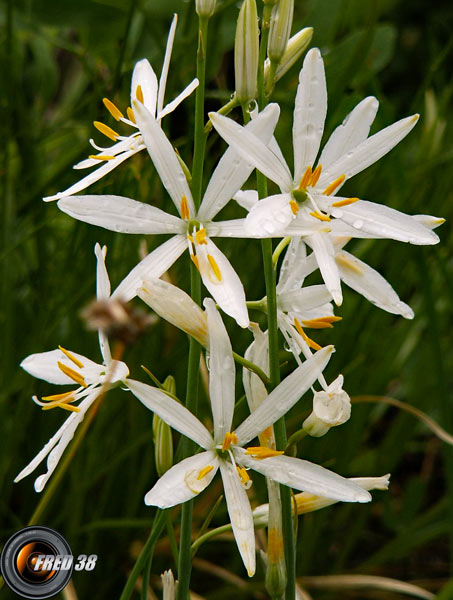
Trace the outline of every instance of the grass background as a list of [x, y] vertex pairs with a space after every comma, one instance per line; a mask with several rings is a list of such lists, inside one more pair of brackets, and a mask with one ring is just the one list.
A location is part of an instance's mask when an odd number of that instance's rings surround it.
[[[108, 245], [108, 267], [114, 287], [137, 261], [144, 244], [151, 250], [163, 239], [118, 235], [75, 221], [59, 212], [55, 204], [43, 204], [40, 198], [70, 186], [78, 177], [70, 167], [89, 153], [88, 137], [104, 142], [92, 126], [92, 120], [111, 121], [100, 100], [107, 95], [124, 110], [129, 102], [130, 73], [136, 60], [146, 56], [159, 73], [172, 13], [180, 16], [167, 92], [170, 100], [194, 77], [197, 26], [192, 3], [179, 0], [78, 0], [11, 0], [0, 3], [1, 209], [0, 384], [0, 510], [1, 542], [27, 523], [40, 497], [33, 491], [33, 476], [13, 485], [13, 477], [34, 456], [66, 416], [56, 411], [42, 412], [31, 402], [31, 394], [55, 393], [49, 384], [32, 379], [17, 366], [27, 354], [52, 349], [59, 344], [98, 360], [97, 337], [83, 328], [78, 312], [94, 296], [95, 276], [94, 242]], [[333, 342], [338, 347], [328, 375], [344, 372], [349, 395], [389, 395], [422, 409], [452, 433], [452, 265], [451, 120], [452, 5], [447, 2], [331, 0], [297, 0], [293, 32], [308, 25], [315, 27], [313, 42], [324, 54], [329, 94], [327, 136], [361, 97], [375, 94], [381, 102], [373, 132], [415, 111], [422, 117], [412, 134], [385, 158], [347, 184], [347, 193], [413, 213], [428, 213], [448, 218], [439, 232], [441, 244], [435, 247], [413, 247], [393, 241], [358, 241], [350, 248], [384, 275], [417, 313], [413, 322], [384, 313], [347, 289], [343, 306], [337, 311], [344, 319], [332, 332], [321, 332], [316, 338], [321, 344]], [[350, 422], [321, 439], [303, 442], [299, 454], [347, 476], [393, 474], [390, 492], [376, 492], [370, 506], [339, 505], [299, 518], [298, 576], [350, 573], [382, 575], [419, 583], [442, 598], [453, 598], [450, 579], [453, 530], [453, 453], [411, 416], [382, 405], [357, 404]], [[99, 554], [98, 566], [94, 572], [73, 575], [78, 598], [117, 598], [152, 522], [154, 510], [144, 505], [143, 496], [155, 479], [150, 413], [125, 393], [110, 393], [40, 523], [63, 532], [75, 553]], [[247, 583], [234, 543], [226, 538], [201, 548], [193, 571], [192, 589], [205, 598], [264, 598], [262, 570]], [[188, 343], [181, 333], [161, 322], [125, 356], [133, 376], [141, 379], [140, 363], [147, 364], [160, 379], [174, 373], [179, 395], [184, 395]], [[218, 109], [234, 89], [232, 50], [238, 3], [225, 0], [210, 24], [207, 109]], [[146, 154], [140, 153], [90, 189], [88, 193], [117, 193], [167, 208], [170, 203]], [[263, 296], [259, 242], [240, 240], [220, 244], [240, 273], [250, 300]], [[190, 98], [163, 125], [186, 161], [190, 164], [194, 98]], [[292, 110], [299, 68], [294, 68], [279, 84], [273, 98], [283, 107], [277, 135], [288, 158]], [[390, 592], [316, 590], [315, 598], [398, 598]], [[152, 574], [175, 567], [167, 534], [157, 547]], [[221, 490], [217, 484], [195, 502], [195, 524], [198, 528]], [[188, 262], [185, 256], [169, 272], [174, 282], [188, 289]], [[250, 337], [226, 319], [235, 350], [244, 352]], [[212, 135], [205, 172], [208, 176], [225, 146]], [[296, 429], [309, 397], [288, 422], [289, 434]], [[220, 504], [213, 523], [226, 522], [225, 503]], [[255, 501], [264, 501], [262, 482], [254, 482]], [[238, 216], [240, 209], [229, 205], [220, 216]], [[220, 565], [227, 571], [215, 574], [211, 564]], [[0, 598], [14, 596], [3, 588]], [[172, 514], [177, 525], [178, 508]]]

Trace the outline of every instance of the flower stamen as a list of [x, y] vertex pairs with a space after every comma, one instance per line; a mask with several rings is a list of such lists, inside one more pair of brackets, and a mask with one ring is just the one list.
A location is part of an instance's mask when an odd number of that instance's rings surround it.
[[[75, 399], [73, 395], [73, 394], [72, 390], [71, 392], [67, 392], [43, 397], [41, 399], [47, 402], [51, 402], [64, 401], [62, 400], [68, 401], [72, 401]], [[71, 398], [72, 396], [72, 400], [68, 400]]]
[[63, 363], [59, 361], [57, 363], [60, 370], [74, 381], [80, 385], [84, 387], [88, 387], [85, 381], [83, 376], [68, 366]]
[[116, 142], [120, 135], [111, 128], [103, 123], [98, 121], [94, 121], [93, 123], [96, 128], [97, 129], [107, 137], [112, 140]]
[[107, 98], [103, 98], [103, 102], [106, 108], [115, 120], [118, 121], [124, 117], [123, 113], [119, 110], [115, 104]]
[[184, 195], [181, 200], [181, 215], [182, 219], [187, 220], [189, 220], [190, 216], [189, 209], [186, 196]]
[[297, 214], [299, 211], [299, 206], [295, 200], [290, 200], [289, 204], [290, 204], [291, 209], [294, 215], [298, 215]]
[[133, 124], [137, 124], [136, 123], [135, 117], [133, 111], [131, 107], [128, 107], [126, 112], [129, 119]]
[[201, 228], [200, 230], [196, 231], [195, 238], [195, 242], [200, 245], [205, 244], [207, 245], [207, 242], [206, 237], [207, 233], [205, 228]]
[[78, 359], [71, 353], [60, 345], [58, 347], [60, 350], [62, 352], [77, 366], [80, 368], [84, 367], [83, 363]]
[[231, 444], [237, 444], [238, 440], [238, 439], [235, 433], [227, 432], [225, 435], [224, 440], [222, 446], [222, 451], [225, 451], [224, 452], [228, 450]]
[[111, 155], [89, 155], [89, 157], [88, 158], [101, 161], [107, 161], [115, 159], [115, 156]]
[[327, 222], [331, 221], [330, 217], [329, 216], [317, 211], [313, 211], [309, 213], [309, 214], [318, 220]]
[[136, 86], [136, 98], [140, 103], [144, 104], [144, 98], [142, 88], [140, 84]]
[[322, 347], [313, 340], [307, 336], [302, 327], [296, 316], [294, 319], [294, 324], [298, 333], [299, 333], [309, 347], [317, 351], [322, 349]]
[[318, 165], [313, 172], [310, 180], [309, 183], [310, 186], [313, 187], [316, 185], [321, 175], [322, 170], [322, 166], [323, 165], [319, 164]]
[[218, 281], [222, 281], [222, 277], [220, 269], [213, 256], [208, 254], [207, 257], [210, 265]]
[[325, 195], [330, 195], [344, 182], [346, 178], [345, 174], [343, 174], [340, 176], [329, 185], [322, 193]]
[[242, 485], [247, 488], [250, 487], [251, 483], [250, 477], [247, 472], [247, 471], [244, 467], [240, 467], [236, 465], [236, 468], [241, 481]]
[[197, 477], [198, 481], [202, 479], [214, 469], [214, 466], [210, 465], [209, 465], [200, 470], [200, 471]]
[[284, 451], [280, 451], [274, 450], [266, 447], [260, 446], [255, 447], [249, 447], [245, 450], [245, 454], [250, 455], [255, 459], [260, 460], [281, 455], [284, 454]]
[[346, 198], [348, 199], [341, 200], [336, 202], [332, 204], [332, 207], [341, 207], [349, 205], [359, 201], [359, 198]]
[[342, 317], [331, 316], [333, 317], [323, 317], [315, 319], [301, 321], [305, 327], [316, 329], [333, 328], [333, 323], [342, 320]]
[[311, 166], [308, 166], [304, 174], [301, 179], [298, 189], [300, 191], [305, 191], [309, 184], [313, 174]]

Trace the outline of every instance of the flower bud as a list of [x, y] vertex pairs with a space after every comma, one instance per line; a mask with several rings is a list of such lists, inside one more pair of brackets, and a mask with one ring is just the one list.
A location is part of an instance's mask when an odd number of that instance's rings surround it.
[[350, 418], [351, 410], [351, 404], [349, 395], [342, 389], [343, 377], [340, 375], [325, 391], [315, 392], [313, 402], [313, 411], [303, 423], [303, 429], [310, 435], [314, 437], [320, 437], [326, 434], [331, 427], [337, 426], [342, 424]]
[[199, 17], [206, 17], [208, 18], [212, 16], [215, 10], [216, 0], [196, 0], [195, 3], [196, 12]]
[[[153, 419], [153, 431], [155, 450], [155, 458], [156, 470], [159, 476], [160, 477], [173, 466], [173, 440], [170, 426], [161, 419], [158, 415], [154, 414]], [[174, 396], [175, 396], [176, 390], [175, 380], [172, 376], [168, 376], [163, 385], [164, 389]]]
[[257, 9], [255, 0], [244, 0], [241, 7], [237, 23], [235, 42], [235, 71], [236, 93], [238, 100], [242, 104], [255, 98], [257, 94], [257, 76], [259, 56], [259, 34]]
[[271, 17], [268, 44], [268, 56], [271, 62], [279, 63], [283, 56], [287, 46], [290, 35], [292, 24], [294, 8], [294, 0], [279, 0], [278, 4], [273, 7]]
[[162, 583], [163, 589], [163, 600], [175, 600], [178, 581], [175, 582], [173, 574], [171, 570], [169, 570], [164, 572], [161, 576]]
[[[308, 27], [303, 29], [293, 36], [289, 40], [283, 55], [275, 71], [272, 85], [282, 77], [296, 63], [310, 43], [313, 35], [313, 27]], [[269, 85], [267, 81], [270, 75], [270, 60], [266, 59], [264, 67], [264, 79], [266, 86]]]

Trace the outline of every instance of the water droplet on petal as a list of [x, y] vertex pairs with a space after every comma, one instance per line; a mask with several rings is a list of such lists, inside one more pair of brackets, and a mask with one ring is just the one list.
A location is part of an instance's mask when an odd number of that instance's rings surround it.
[[359, 229], [361, 229], [362, 228], [364, 224], [362, 220], [358, 219], [353, 222], [353, 227]]

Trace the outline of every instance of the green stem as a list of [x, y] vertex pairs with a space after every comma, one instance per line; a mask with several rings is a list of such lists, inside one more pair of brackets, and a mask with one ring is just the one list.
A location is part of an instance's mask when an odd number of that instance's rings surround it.
[[[266, 289], [268, 325], [269, 355], [269, 368], [271, 388], [275, 387], [279, 384], [280, 376], [278, 334], [276, 286], [275, 272], [272, 257], [272, 239], [262, 239], [262, 250]], [[287, 585], [285, 594], [286, 600], [294, 600], [296, 592], [295, 587], [295, 544], [290, 489], [286, 486], [281, 486], [282, 521], [285, 557], [287, 576]], [[271, 6], [265, 4], [263, 14], [263, 20], [260, 47], [260, 57], [258, 71], [258, 101], [260, 110], [264, 109], [266, 102], [266, 98], [264, 86], [264, 63], [266, 54], [270, 20]], [[277, 449], [285, 449], [287, 442], [286, 430], [284, 416], [274, 424], [274, 429]], [[265, 177], [257, 172], [257, 185], [259, 198], [267, 197], [267, 182]]]
[[249, 361], [240, 355], [233, 351], [233, 357], [235, 361], [254, 373], [260, 378], [266, 387], [269, 387], [270, 383], [270, 379], [266, 375], [262, 369], [255, 364]]
[[[204, 158], [207, 136], [204, 130], [204, 112], [206, 69], [206, 54], [208, 27], [208, 18], [199, 17], [199, 32], [197, 58], [197, 76], [199, 83], [196, 92], [194, 138], [194, 153], [192, 173], [192, 191], [195, 207], [199, 208], [201, 200]], [[188, 501], [182, 505], [181, 516], [180, 545], [178, 565], [178, 586], [176, 596], [177, 600], [184, 600], [188, 599], [191, 571], [192, 567], [191, 552], [193, 501]], [[197, 408], [199, 377], [200, 345], [192, 337], [190, 340], [186, 400], [186, 406], [193, 414], [197, 415]], [[191, 297], [197, 304], [201, 304], [201, 284], [199, 275], [194, 266], [191, 265]], [[188, 439], [183, 439], [182, 453], [184, 459], [195, 452], [194, 443]]]
[[165, 511], [158, 509], [155, 518], [151, 532], [131, 572], [119, 600], [129, 600], [132, 594], [137, 580], [145, 566], [148, 560], [149, 561], [147, 566], [151, 569], [151, 562], [150, 557], [152, 557], [155, 545], [162, 531], [165, 524]]
[[[239, 106], [239, 102], [235, 94], [232, 98], [217, 111], [217, 114], [225, 115], [225, 116], [229, 114], [233, 109]], [[209, 134], [212, 129], [212, 124], [209, 119], [204, 128], [205, 134]]]

